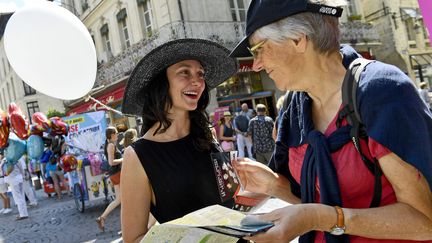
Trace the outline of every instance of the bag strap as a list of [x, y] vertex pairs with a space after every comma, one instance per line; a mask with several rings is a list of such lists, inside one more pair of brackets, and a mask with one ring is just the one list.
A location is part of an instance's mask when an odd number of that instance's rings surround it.
[[352, 141], [361, 158], [368, 169], [374, 176], [375, 180], [374, 187], [374, 192], [370, 207], [378, 207], [380, 203], [382, 191], [382, 186], [381, 179], [382, 171], [376, 158], [375, 157], [373, 162], [366, 157], [360, 146], [360, 138], [368, 140], [367, 134], [361, 119], [357, 104], [357, 90], [359, 83], [360, 75], [366, 66], [373, 61], [362, 58], [358, 58], [352, 62], [345, 75], [342, 86], [342, 103], [343, 107], [338, 116], [337, 122], [337, 126], [340, 127], [343, 119], [346, 118], [348, 122], [352, 127], [350, 133]]

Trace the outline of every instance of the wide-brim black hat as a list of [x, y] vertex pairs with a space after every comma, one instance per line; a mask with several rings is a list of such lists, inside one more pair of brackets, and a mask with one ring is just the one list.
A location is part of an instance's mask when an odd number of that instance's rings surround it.
[[141, 59], [132, 72], [128, 80], [124, 94], [122, 108], [122, 112], [127, 115], [141, 115], [143, 108], [142, 90], [147, 85], [163, 70], [176, 63], [185, 60], [196, 60], [200, 62], [204, 69], [204, 79], [208, 88], [210, 89], [214, 88], [224, 81], [228, 79], [238, 71], [238, 63], [235, 58], [229, 57], [229, 50], [222, 46], [212, 41], [200, 39], [180, 39], [168, 42], [154, 49]]

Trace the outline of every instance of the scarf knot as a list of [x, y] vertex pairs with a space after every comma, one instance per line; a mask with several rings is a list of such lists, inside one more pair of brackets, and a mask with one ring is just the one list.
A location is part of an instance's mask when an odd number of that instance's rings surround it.
[[[350, 132], [351, 126], [346, 126], [339, 128], [327, 137], [322, 133], [314, 129], [312, 119], [305, 119], [310, 117], [310, 110], [309, 102], [305, 102], [304, 110], [305, 120], [304, 131], [306, 135], [306, 142], [308, 145], [303, 162], [300, 181], [301, 191], [301, 197], [302, 203], [312, 203], [317, 202], [316, 193], [316, 181], [318, 178], [319, 186], [320, 203], [332, 206], [343, 206], [336, 169], [332, 161], [331, 153], [337, 151], [344, 145], [350, 141]], [[346, 243], [350, 240], [347, 235], [337, 236], [325, 233], [326, 242], [331, 243]], [[311, 231], [300, 237], [300, 243], [313, 242], [315, 237], [315, 232]]]

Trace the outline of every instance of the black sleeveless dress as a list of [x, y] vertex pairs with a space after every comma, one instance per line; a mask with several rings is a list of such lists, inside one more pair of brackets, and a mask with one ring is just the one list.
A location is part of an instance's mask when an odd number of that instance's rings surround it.
[[[108, 171], [109, 176], [113, 175], [121, 171], [121, 164], [116, 164], [118, 165], [110, 166], [110, 167], [109, 173]], [[122, 158], [122, 154], [116, 145], [117, 144], [111, 143], [113, 144], [115, 149], [114, 156], [114, 160]], [[104, 149], [104, 154], [106, 158], [107, 159], [108, 159], [107, 148], [106, 146]]]
[[160, 224], [183, 216], [189, 213], [207, 206], [215, 204], [220, 204], [231, 208], [234, 204], [233, 199], [222, 204], [219, 194], [210, 155], [210, 151], [205, 152], [199, 151], [193, 146], [192, 139], [190, 135], [178, 140], [167, 142], [155, 142], [141, 138], [131, 145], [135, 151], [143, 166], [150, 181], [156, 200], [156, 206], [152, 202], [150, 211]]

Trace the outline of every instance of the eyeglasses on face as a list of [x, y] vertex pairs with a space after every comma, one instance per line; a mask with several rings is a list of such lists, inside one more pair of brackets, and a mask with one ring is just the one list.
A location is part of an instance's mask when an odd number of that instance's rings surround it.
[[262, 46], [267, 40], [263, 40], [251, 47], [247, 47], [247, 48], [253, 57], [256, 58], [258, 57], [259, 52], [258, 52], [259, 50]]

